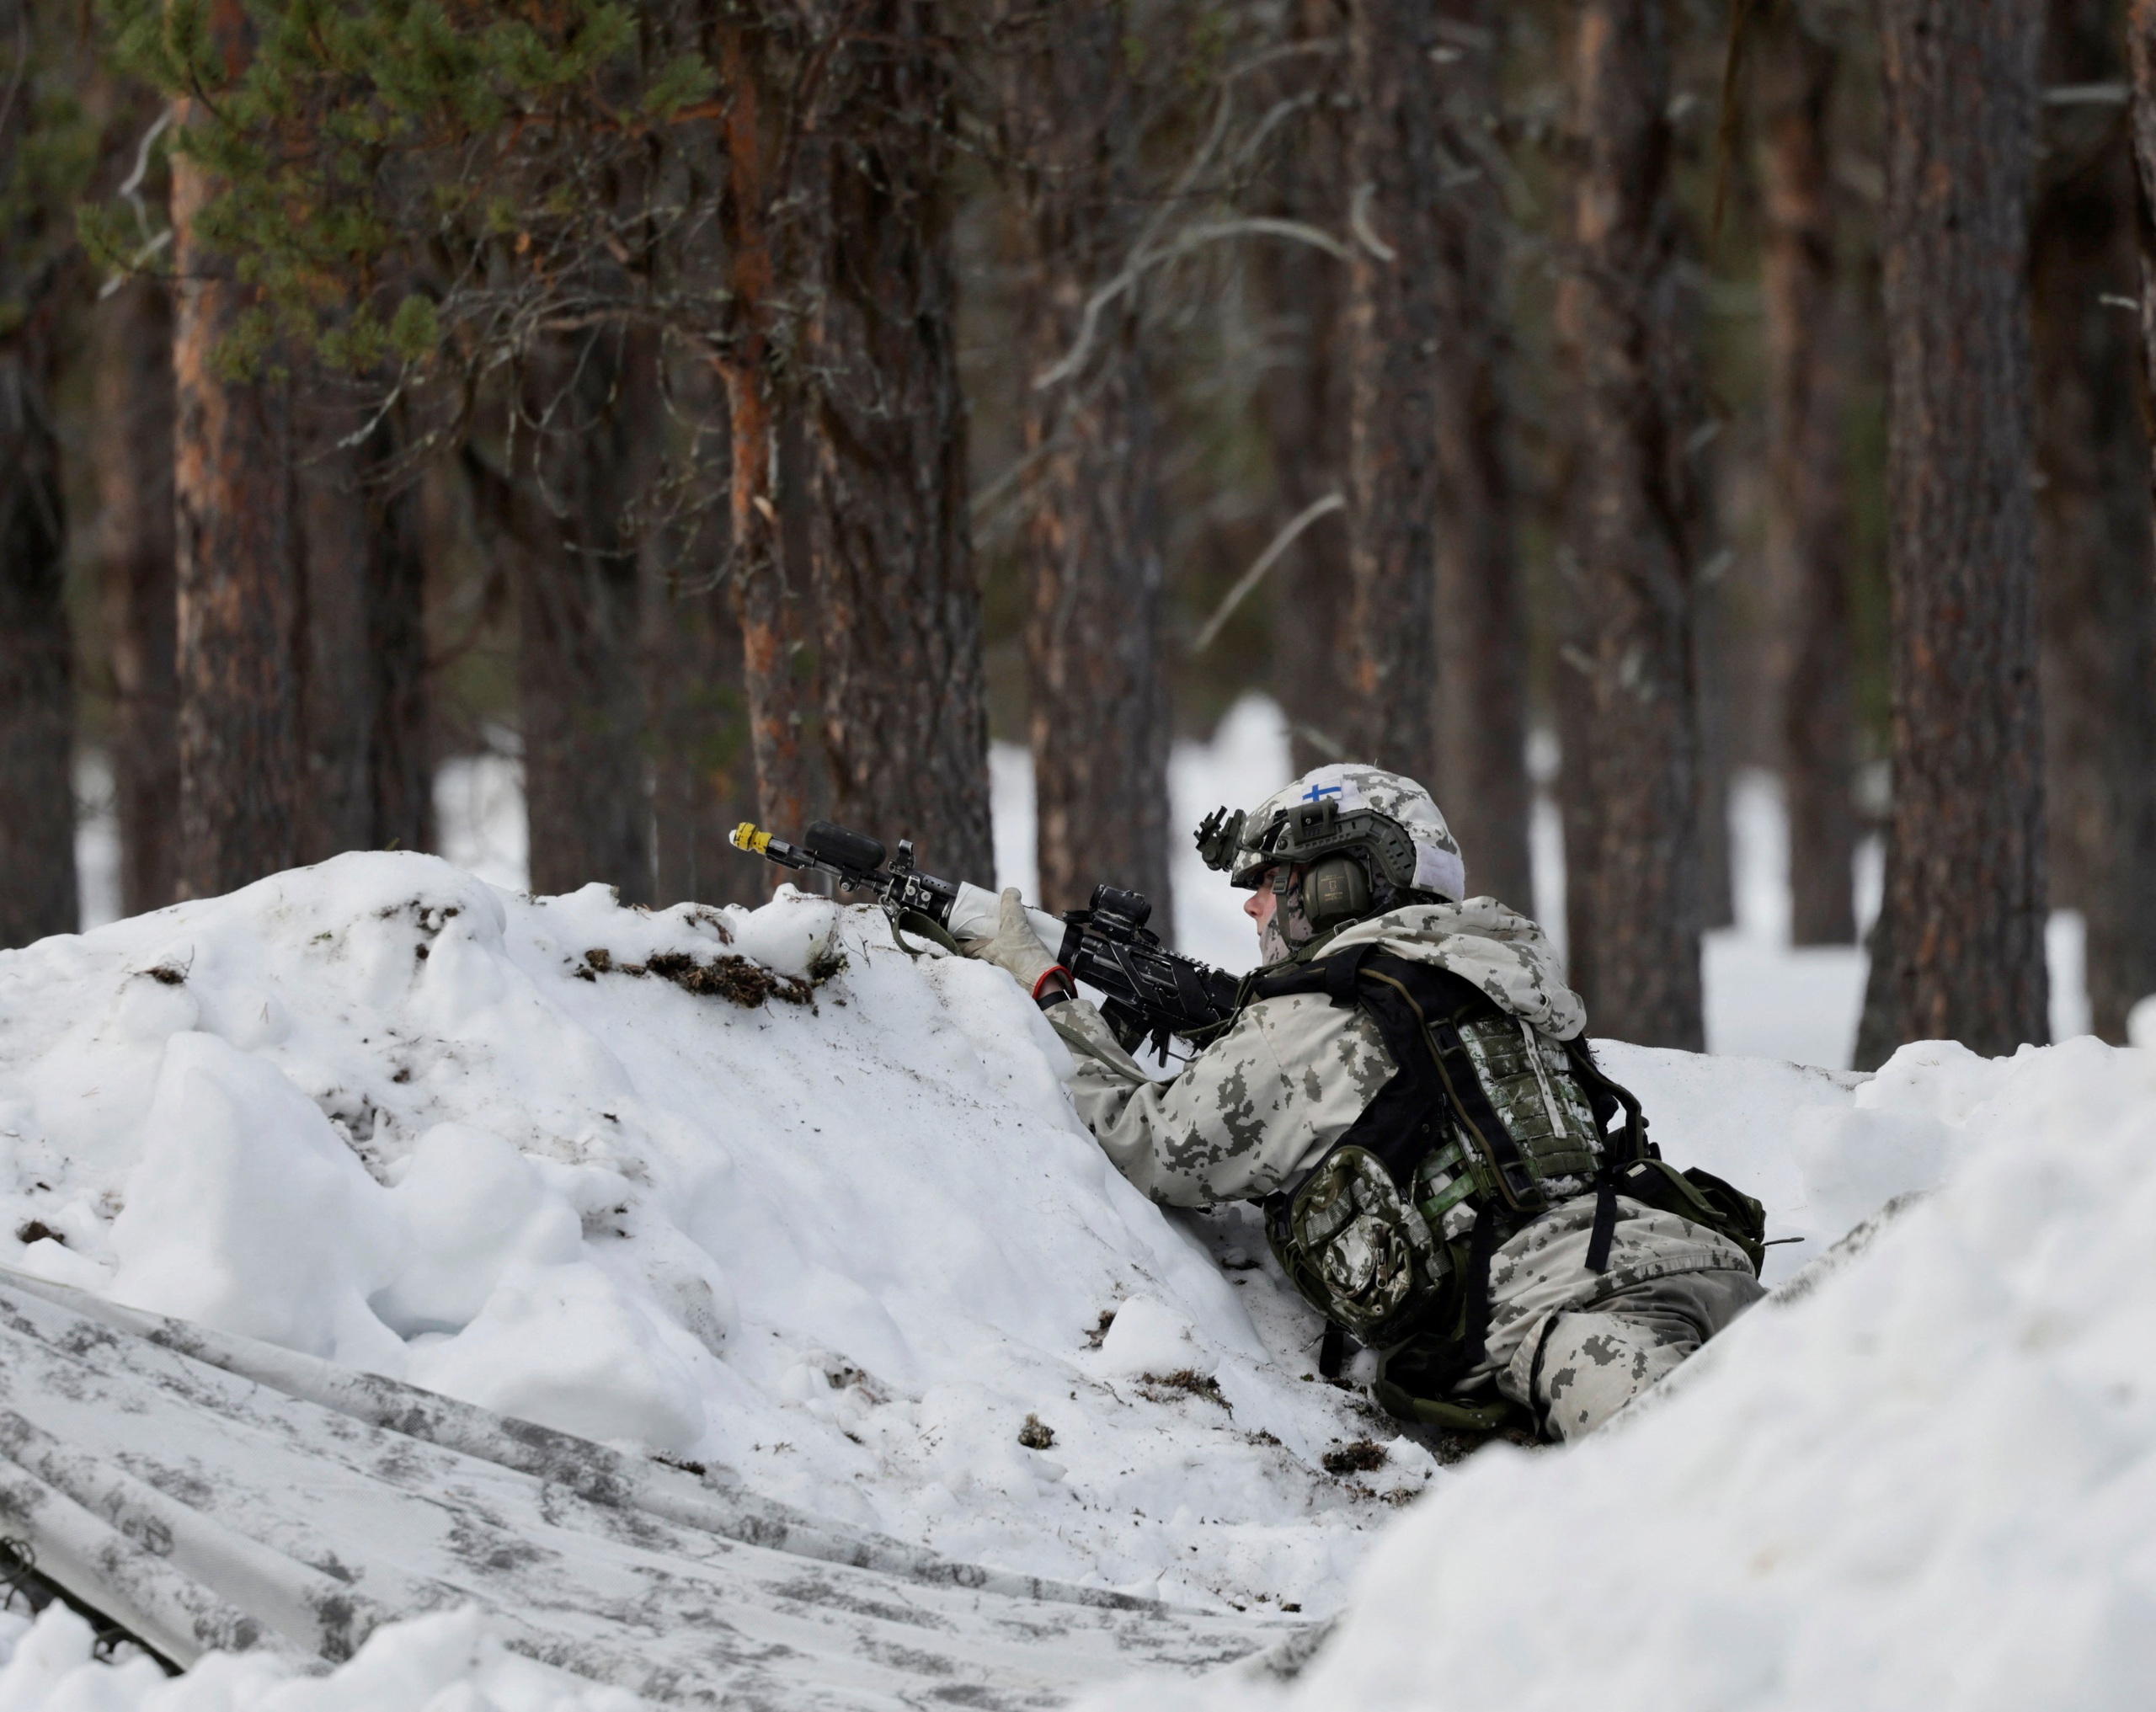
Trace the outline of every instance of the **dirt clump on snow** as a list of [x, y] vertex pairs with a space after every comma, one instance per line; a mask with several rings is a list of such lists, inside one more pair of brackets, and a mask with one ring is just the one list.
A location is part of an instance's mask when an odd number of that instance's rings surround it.
[[1022, 1446], [1038, 1451], [1046, 1451], [1055, 1443], [1054, 1429], [1041, 1421], [1037, 1414], [1028, 1413], [1017, 1435], [1017, 1441]]
[[1324, 1454], [1321, 1464], [1328, 1473], [1342, 1477], [1356, 1474], [1372, 1472], [1384, 1465], [1390, 1459], [1387, 1449], [1372, 1439], [1358, 1439]]
[[1204, 1399], [1232, 1413], [1232, 1410], [1214, 1378], [1186, 1368], [1166, 1374], [1145, 1373], [1139, 1376], [1139, 1389], [1154, 1401], [1171, 1400], [1166, 1394], [1177, 1392]]
[[812, 1004], [814, 988], [845, 966], [843, 957], [819, 958], [811, 970], [813, 979], [780, 974], [739, 955], [723, 955], [705, 963], [685, 951], [657, 952], [641, 963], [616, 963], [609, 949], [596, 947], [584, 952], [584, 966], [574, 972], [579, 978], [594, 980], [598, 973], [621, 973], [638, 979], [656, 975], [694, 995], [724, 998], [744, 1008], [755, 1008], [774, 999], [792, 1005]]

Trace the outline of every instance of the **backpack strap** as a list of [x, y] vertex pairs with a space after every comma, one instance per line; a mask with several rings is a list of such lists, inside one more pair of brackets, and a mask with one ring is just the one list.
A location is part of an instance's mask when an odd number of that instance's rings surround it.
[[[1602, 1163], [1597, 1175], [1597, 1207], [1584, 1264], [1588, 1271], [1598, 1275], [1607, 1272], [1617, 1216], [1617, 1194], [1620, 1178], [1642, 1160], [1659, 1158], [1659, 1149], [1647, 1139], [1646, 1117], [1636, 1096], [1602, 1072], [1583, 1035], [1565, 1043], [1569, 1059], [1588, 1096], [1602, 1139]], [[1624, 1120], [1622, 1129], [1612, 1137], [1609, 1125], [1621, 1114]]]
[[1519, 1146], [1491, 1104], [1461, 1038], [1455, 1018], [1474, 1010], [1499, 1008], [1470, 982], [1453, 972], [1385, 953], [1369, 943], [1328, 956], [1262, 972], [1246, 980], [1245, 1002], [1299, 994], [1323, 993], [1336, 1005], [1359, 1004], [1376, 1024], [1398, 1070], [1340, 1144], [1363, 1146], [1380, 1157], [1403, 1192], [1433, 1137], [1427, 1115], [1433, 1107], [1449, 1110], [1466, 1134], [1508, 1212], [1530, 1214], [1543, 1209], [1539, 1186]]
[[1318, 1365], [1320, 1377], [1327, 1380], [1336, 1379], [1342, 1370], [1345, 1357], [1345, 1330], [1335, 1321], [1327, 1319], [1322, 1335]]
[[1358, 973], [1361, 964], [1376, 948], [1367, 944], [1327, 956], [1262, 970], [1246, 979], [1245, 1003], [1274, 997], [1321, 992], [1335, 1005], [1344, 1006], [1356, 1003]]
[[1412, 1061], [1433, 1070], [1439, 1099], [1449, 1107], [1488, 1167], [1500, 1197], [1512, 1212], [1530, 1213], [1542, 1209], [1539, 1187], [1523, 1152], [1490, 1101], [1460, 1034], [1455, 1018], [1467, 1010], [1498, 1007], [1461, 976], [1398, 957], [1385, 956], [1369, 959], [1362, 969], [1364, 1003], [1384, 1033], [1389, 1051], [1403, 1068]]

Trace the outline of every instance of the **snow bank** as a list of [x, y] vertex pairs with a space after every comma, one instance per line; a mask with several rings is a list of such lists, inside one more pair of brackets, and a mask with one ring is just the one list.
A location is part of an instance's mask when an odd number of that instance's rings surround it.
[[[1490, 1587], [1577, 1588], [1583, 1563], [1633, 1563], [1636, 1535], [1655, 1576], [1591, 1574], [1612, 1615], [1582, 1632], [1652, 1635], [1732, 1613], [1747, 1659], [1809, 1656], [1801, 1634], [1860, 1572], [1837, 1567], [1842, 1515], [1892, 1513], [1916, 1574], [1929, 1574], [1962, 1484], [2020, 1517], [2033, 1501], [1978, 1472], [2006, 1452], [1934, 1443], [1910, 1404], [1897, 1438], [1873, 1403], [1928, 1371], [1912, 1351], [1937, 1341], [1932, 1395], [1954, 1400], [1986, 1376], [1972, 1421], [2005, 1421], [2015, 1363], [2097, 1360], [2087, 1321], [2054, 1326], [2022, 1299], [2073, 1256], [2109, 1254], [2098, 1213], [2130, 1213], [2133, 1124], [2147, 1151], [2148, 1058], [2090, 1041], [1997, 1064], [1913, 1048], [1876, 1081], [1789, 1065], [1605, 1045], [1610, 1070], [1640, 1092], [1670, 1157], [1722, 1171], [1768, 1203], [1771, 1282], [1890, 1198], [1960, 1171], [1956, 1187], [1800, 1304], [1753, 1318], [1687, 1373], [1666, 1404], [1577, 1452], [1484, 1454], [1445, 1471], [1357, 1396], [1314, 1381], [1316, 1325], [1266, 1257], [1254, 1213], [1169, 1214], [1145, 1203], [1113, 1171], [1075, 1120], [1059, 1083], [1063, 1049], [1015, 987], [995, 970], [896, 948], [880, 915], [787, 892], [759, 910], [622, 909], [604, 888], [533, 900], [426, 856], [357, 854], [182, 907], [0, 955], [0, 1264], [413, 1382], [631, 1449], [736, 1467], [757, 1491], [949, 1555], [1216, 1608], [1334, 1610], [1392, 1504], [1436, 1489], [1389, 1545], [1352, 1621], [1385, 1671], [1422, 1670], [1422, 1642], [1497, 1619], [1496, 1597], [1461, 1591], [1495, 1552]], [[2034, 1250], [1942, 1271], [1900, 1245], [1953, 1236], [1983, 1171], [2020, 1171], [2020, 1190], [2052, 1234]], [[2100, 1384], [2044, 1372], [2040, 1406], [2075, 1419], [2089, 1443], [2108, 1443]], [[1519, 1680], [1491, 1678], [1478, 1704], [1534, 1704], [1546, 1648], [1500, 1647]], [[1374, 1439], [1387, 1450], [1375, 1473], [1326, 1472], [1328, 1450]], [[1863, 1572], [1898, 1587], [1891, 1554]]]
[[1242, 1675], [1193, 1686], [1139, 1684], [1087, 1703], [1097, 1708], [1608, 1708], [1609, 1712], [1738, 1712], [1738, 1709], [2116, 1709], [2145, 1706], [2156, 1677], [2156, 1052], [2080, 1039], [1992, 1061], [1938, 1043], [1906, 1048], [1845, 1107], [1803, 1117], [1788, 1166], [1818, 1192], [1806, 1215], [1828, 1225], [1887, 1191], [1939, 1176], [1945, 1181], [1756, 1310], [1605, 1432], [1566, 1450], [1485, 1451], [1416, 1507], [1372, 1555], [1342, 1620], [1304, 1677], [1286, 1688]]
[[113, 1662], [93, 1657], [91, 1626], [63, 1605], [54, 1603], [33, 1621], [14, 1613], [0, 1613], [0, 1712], [629, 1712], [645, 1703], [622, 1689], [597, 1685], [508, 1651], [476, 1610], [447, 1611], [377, 1629], [352, 1658], [326, 1677], [296, 1676], [291, 1663], [261, 1655], [212, 1654], [182, 1679], [168, 1679], [152, 1659], [129, 1646]]
[[535, 901], [416, 854], [358, 854], [209, 899], [0, 955], [0, 1264], [414, 1383], [601, 1441], [737, 1469], [758, 1491], [966, 1560], [1204, 1605], [1323, 1610], [1338, 1601], [1390, 1496], [1419, 1490], [1436, 1465], [1406, 1439], [1378, 1475], [1346, 1483], [1322, 1469], [1329, 1449], [1391, 1428], [1348, 1394], [1307, 1380], [1317, 1327], [1271, 1270], [1248, 1213], [1170, 1219], [1111, 1170], [1062, 1096], [1063, 1048], [1011, 981], [987, 966], [900, 952], [879, 915], [787, 892], [763, 909], [624, 909], [603, 887]]
[[[734, 1468], [766, 1494], [962, 1559], [1211, 1607], [1334, 1608], [1393, 1501], [1438, 1478], [1432, 1456], [1353, 1395], [1312, 1381], [1317, 1325], [1273, 1268], [1252, 1210], [1167, 1215], [1110, 1170], [1060, 1092], [1064, 1049], [1011, 983], [990, 968], [898, 951], [880, 915], [787, 892], [761, 909], [624, 909], [603, 887], [541, 900], [499, 891], [433, 857], [355, 854], [210, 899], [0, 955], [0, 1264], [371, 1370], [596, 1439]], [[1757, 1187], [1773, 1208], [1783, 1270], [1932, 1167], [1920, 1138], [1866, 1177], [1876, 1140], [1844, 1121], [1854, 1079], [1780, 1065], [1610, 1047], [1611, 1069], [1641, 1091], [1667, 1150]], [[1326, 1453], [1365, 1437], [1390, 1448], [1380, 1471], [1353, 1480], [1325, 1472]]]

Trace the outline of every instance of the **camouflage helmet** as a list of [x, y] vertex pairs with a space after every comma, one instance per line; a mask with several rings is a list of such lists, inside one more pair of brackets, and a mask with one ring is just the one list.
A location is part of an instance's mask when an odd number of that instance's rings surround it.
[[1458, 845], [1430, 793], [1412, 779], [1370, 765], [1348, 763], [1323, 765], [1307, 773], [1245, 813], [1219, 810], [1199, 828], [1196, 841], [1207, 866], [1227, 871], [1232, 885], [1256, 890], [1267, 870], [1281, 862], [1306, 863], [1335, 853], [1358, 852], [1369, 863], [1373, 881], [1396, 892], [1433, 893], [1457, 903], [1465, 897], [1465, 864]]

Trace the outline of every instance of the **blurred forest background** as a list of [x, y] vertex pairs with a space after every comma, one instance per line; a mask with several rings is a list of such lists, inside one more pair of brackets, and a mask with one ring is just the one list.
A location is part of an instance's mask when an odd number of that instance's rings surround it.
[[2149, 499], [2148, 207], [2134, 145], [2156, 166], [2144, 0], [0, 0], [0, 945], [76, 927], [75, 824], [109, 792], [130, 913], [356, 848], [434, 849], [436, 777], [476, 756], [521, 765], [535, 891], [608, 881], [632, 902], [738, 899], [767, 877], [723, 846], [744, 817], [790, 832], [814, 813], [918, 843], [931, 871], [990, 879], [989, 733], [1032, 748], [1043, 903], [1070, 908], [1101, 878], [1166, 893], [1168, 746], [1260, 688], [1287, 712], [1299, 763], [1370, 757], [1430, 781], [1465, 848], [1471, 887], [1527, 906], [1530, 752], [1563, 805], [1572, 968], [1603, 1034], [1698, 1047], [1700, 934], [1732, 916], [1726, 792], [1742, 766], [1782, 776], [1797, 943], [1849, 943], [1856, 842], [1884, 829], [1887, 873], [1860, 1061], [1938, 1034], [1992, 1052], [2043, 1037], [2045, 909], [2084, 911], [2094, 1025], [2113, 1040], [2156, 970], [2156, 573]]

